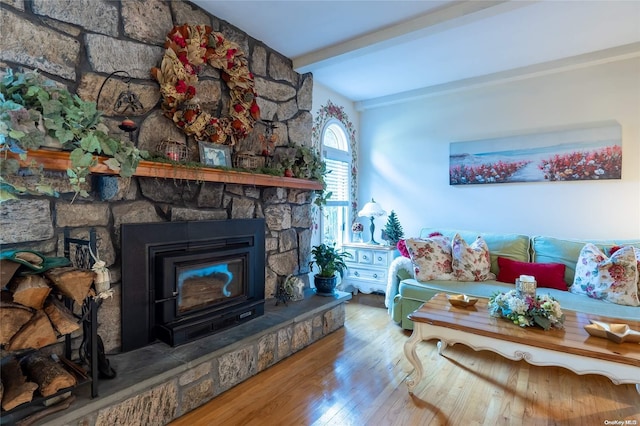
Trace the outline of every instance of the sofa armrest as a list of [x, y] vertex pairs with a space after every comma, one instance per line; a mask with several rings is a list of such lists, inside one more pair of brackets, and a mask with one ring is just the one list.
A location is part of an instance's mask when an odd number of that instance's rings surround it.
[[405, 257], [401, 256], [393, 260], [389, 267], [387, 287], [385, 294], [385, 306], [390, 310], [391, 309], [394, 297], [398, 294], [399, 283], [402, 279], [411, 278], [413, 277], [412, 266], [411, 260]]

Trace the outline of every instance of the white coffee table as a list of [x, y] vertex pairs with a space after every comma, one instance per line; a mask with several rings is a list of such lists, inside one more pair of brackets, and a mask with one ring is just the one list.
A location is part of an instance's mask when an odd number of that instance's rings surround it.
[[489, 316], [487, 307], [488, 299], [480, 299], [475, 306], [466, 308], [453, 307], [449, 304], [445, 294], [438, 294], [408, 316], [414, 323], [414, 328], [411, 338], [404, 344], [404, 354], [416, 371], [405, 380], [411, 394], [424, 375], [424, 368], [416, 353], [417, 342], [438, 339], [438, 350], [440, 355], [448, 345], [461, 343], [477, 351], [482, 350], [490, 351], [512, 360], [524, 360], [531, 364], [539, 366], [558, 366], [566, 368], [578, 374], [596, 374], [606, 376], [615, 384], [636, 384], [636, 389], [640, 394], [640, 343], [626, 343], [618, 344], [603, 338], [592, 337], [584, 330], [584, 326], [590, 323], [590, 319], [613, 323], [627, 323], [632, 329], [640, 331], [640, 322], [621, 320], [564, 310], [565, 318], [564, 329], [552, 329], [547, 331], [536, 327], [522, 328], [506, 320]]

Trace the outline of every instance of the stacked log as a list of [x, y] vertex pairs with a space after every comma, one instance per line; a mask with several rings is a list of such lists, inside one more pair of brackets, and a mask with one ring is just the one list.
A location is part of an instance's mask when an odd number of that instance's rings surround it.
[[26, 276], [16, 277], [9, 282], [8, 287], [9, 291], [13, 294], [13, 301], [19, 304], [36, 309], [42, 309], [45, 301], [51, 290], [44, 277], [37, 275], [28, 275]]
[[82, 304], [89, 293], [94, 277], [94, 272], [89, 270], [83, 270], [72, 267], [64, 267], [48, 270], [44, 275], [48, 278], [60, 293], [72, 299], [78, 304]]
[[37, 383], [40, 394], [45, 397], [53, 395], [62, 389], [65, 389], [75, 385], [76, 381], [75, 377], [67, 371], [58, 363], [49, 358], [42, 355], [37, 352], [25, 358], [24, 363], [25, 370], [28, 376]]
[[24, 349], [38, 349], [56, 343], [58, 338], [48, 317], [43, 311], [38, 310], [34, 315], [11, 339], [5, 349], [9, 351], [16, 351]]
[[7, 285], [8, 291], [3, 293], [0, 303], [0, 344], [4, 345], [4, 350], [15, 351], [26, 349], [38, 349], [56, 342], [62, 336], [78, 330], [80, 326], [73, 315], [59, 300], [57, 296], [62, 295], [72, 299], [80, 305], [90, 293], [94, 275], [93, 271], [76, 269], [72, 267], [63, 267], [49, 270], [42, 275], [30, 275], [13, 277]]
[[10, 302], [0, 301], [0, 345], [7, 345], [11, 339], [34, 315], [34, 310], [16, 303]]
[[13, 356], [8, 359], [3, 360], [2, 366], [0, 370], [3, 386], [3, 392], [1, 405], [4, 410], [10, 410], [24, 403], [29, 402], [33, 399], [33, 393], [39, 387], [36, 383], [27, 381], [27, 379], [23, 373], [17, 360]]
[[77, 320], [70, 311], [66, 308], [62, 302], [55, 298], [50, 298], [46, 303], [44, 307], [44, 311], [60, 336], [70, 334], [79, 329], [79, 325]]
[[[94, 275], [93, 271], [82, 270], [71, 267], [51, 269], [43, 274], [37, 274], [12, 277], [0, 294], [0, 344], [6, 357], [2, 358], [0, 389], [1, 406], [3, 410], [10, 410], [24, 403], [32, 401], [36, 388], [44, 398], [76, 384], [76, 378], [58, 363], [41, 354], [38, 349], [58, 342], [61, 337], [72, 333], [80, 328], [79, 320], [59, 299], [64, 295], [80, 305], [92, 292], [91, 287]], [[37, 350], [26, 355], [23, 354], [29, 350]], [[22, 357], [22, 361], [18, 363], [18, 357]]]
[[2, 378], [0, 385], [0, 398], [2, 409], [7, 411], [13, 409], [22, 404], [32, 401], [36, 389], [45, 398], [76, 385], [77, 381], [75, 376], [64, 368], [61, 364], [43, 355], [38, 351], [25, 356], [20, 362], [15, 356], [10, 356], [3, 359], [0, 371]]

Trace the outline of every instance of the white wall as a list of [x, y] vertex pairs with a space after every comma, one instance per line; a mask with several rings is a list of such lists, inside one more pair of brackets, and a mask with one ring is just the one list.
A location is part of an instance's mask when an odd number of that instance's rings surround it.
[[[640, 238], [640, 58], [635, 58], [601, 65], [430, 97], [361, 111], [360, 121], [360, 199], [374, 196], [388, 212], [395, 209], [407, 236], [416, 235], [423, 226], [449, 227], [490, 232], [512, 232], [573, 238]], [[450, 186], [448, 182], [449, 143], [520, 134], [604, 121], [615, 120], [622, 125], [623, 167], [621, 180], [522, 183]]]
[[333, 104], [338, 105], [343, 107], [345, 112], [356, 129], [356, 139], [359, 139], [359, 133], [360, 113], [356, 109], [353, 101], [352, 101], [324, 86], [314, 81], [312, 96], [313, 97], [312, 104], [312, 113], [315, 120], [319, 108], [326, 105], [329, 99]]

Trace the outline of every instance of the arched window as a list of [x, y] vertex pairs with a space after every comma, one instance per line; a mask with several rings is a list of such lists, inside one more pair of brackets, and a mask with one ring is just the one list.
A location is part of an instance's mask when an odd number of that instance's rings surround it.
[[336, 242], [338, 246], [347, 241], [350, 229], [350, 209], [351, 201], [350, 175], [352, 159], [351, 152], [344, 126], [341, 122], [335, 119], [331, 119], [325, 124], [322, 134], [321, 152], [326, 165], [327, 172], [325, 176], [326, 191], [331, 193], [323, 210], [321, 225], [322, 231], [322, 241], [326, 243]]
[[336, 242], [338, 246], [348, 241], [352, 222], [357, 217], [358, 205], [356, 197], [357, 191], [357, 144], [355, 136], [355, 129], [343, 107], [333, 104], [329, 99], [325, 105], [321, 106], [316, 114], [312, 131], [312, 145], [321, 155], [330, 173], [325, 174], [326, 190], [333, 192], [325, 206], [320, 209], [314, 206], [313, 214], [313, 240], [327, 243]]

